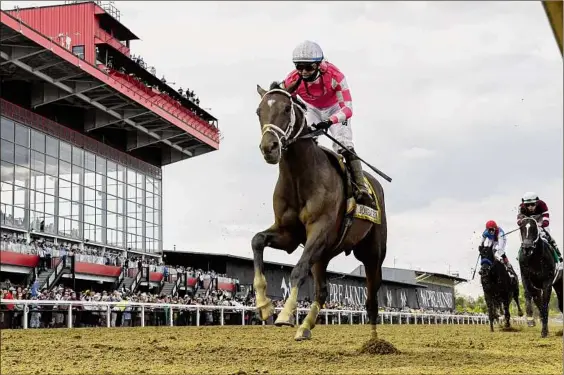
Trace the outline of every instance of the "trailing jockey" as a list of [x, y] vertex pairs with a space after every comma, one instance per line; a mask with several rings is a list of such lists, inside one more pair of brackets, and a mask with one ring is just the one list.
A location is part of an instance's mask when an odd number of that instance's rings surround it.
[[317, 43], [310, 41], [304, 41], [294, 48], [292, 60], [296, 68], [290, 73], [280, 85], [283, 89], [295, 84], [298, 85], [291, 95], [298, 95], [307, 104], [306, 120], [308, 125], [320, 129], [329, 130], [333, 137], [348, 149], [342, 150], [339, 145], [333, 144], [334, 151], [341, 154], [350, 168], [355, 184], [358, 188], [357, 199], [361, 204], [368, 204], [372, 201], [368, 188], [365, 184], [361, 161], [349, 151], [354, 152], [354, 144], [352, 139], [351, 118], [353, 114], [351, 93], [348, 84], [344, 75], [336, 66], [324, 59], [324, 54], [321, 48]]
[[520, 227], [522, 218], [536, 216], [540, 217], [542, 221], [540, 224], [541, 229], [540, 234], [541, 239], [553, 250], [553, 255], [556, 262], [556, 272], [555, 279], [556, 281], [562, 272], [563, 264], [562, 265], [563, 259], [556, 243], [550, 233], [549, 224], [550, 226], [550, 219], [548, 205], [542, 200], [540, 200], [537, 194], [533, 192], [526, 192], [522, 198], [522, 203], [520, 204], [517, 219], [517, 223]]
[[482, 246], [488, 247], [492, 246], [493, 250], [495, 251], [494, 256], [504, 264], [506, 268], [509, 273], [510, 277], [516, 277], [516, 274], [512, 266], [509, 262], [509, 258], [505, 255], [505, 250], [507, 243], [507, 241], [504, 230], [493, 220], [489, 220], [486, 224], [486, 228], [482, 234]]

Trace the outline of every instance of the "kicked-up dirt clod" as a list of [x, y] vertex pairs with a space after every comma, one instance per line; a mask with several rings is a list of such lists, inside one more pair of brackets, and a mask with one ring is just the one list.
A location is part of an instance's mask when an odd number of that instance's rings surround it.
[[390, 343], [384, 340], [376, 338], [372, 338], [365, 342], [362, 346], [360, 350], [360, 354], [379, 354], [383, 355], [392, 354], [400, 354], [399, 350]]

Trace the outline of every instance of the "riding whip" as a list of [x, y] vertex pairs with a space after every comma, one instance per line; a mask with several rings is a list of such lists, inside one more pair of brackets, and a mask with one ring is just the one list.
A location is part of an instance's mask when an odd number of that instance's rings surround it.
[[480, 254], [478, 254], [478, 257], [476, 262], [476, 266], [475, 266], [472, 278], [473, 281], [474, 279], [477, 268], [480, 257]]
[[335, 143], [343, 149], [349, 150], [349, 152], [359, 159], [359, 160], [365, 164], [376, 173], [386, 180], [386, 181], [391, 182], [392, 178], [387, 175], [361, 158], [355, 153], [351, 151], [346, 147], [329, 134], [328, 133], [327, 131], [322, 130], [318, 133], [326, 136]]

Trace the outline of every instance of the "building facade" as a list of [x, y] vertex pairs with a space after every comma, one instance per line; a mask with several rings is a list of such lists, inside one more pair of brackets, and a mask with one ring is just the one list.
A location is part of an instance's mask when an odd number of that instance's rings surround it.
[[87, 150], [71, 142], [53, 136], [1, 115], [0, 139], [1, 160], [0, 225], [5, 228], [40, 233], [54, 237], [121, 249], [128, 249], [150, 253], [162, 250], [162, 193], [160, 173], [150, 173], [124, 165], [107, 157]]

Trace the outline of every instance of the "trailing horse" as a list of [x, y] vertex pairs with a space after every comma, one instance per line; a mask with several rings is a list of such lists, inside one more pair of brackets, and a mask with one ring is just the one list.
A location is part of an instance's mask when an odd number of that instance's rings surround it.
[[556, 263], [552, 251], [549, 247], [540, 237], [540, 231], [537, 220], [533, 217], [526, 217], [521, 220], [520, 231], [522, 242], [519, 252], [519, 261], [523, 286], [525, 289], [526, 313], [529, 326], [534, 325], [533, 314], [531, 300], [532, 299], [539, 310], [540, 318], [542, 324], [541, 337], [547, 337], [548, 333], [548, 308], [550, 301], [552, 288], [554, 287], [558, 300], [560, 312], [563, 308], [563, 294], [562, 281], [553, 284]]
[[386, 253], [387, 229], [383, 187], [373, 176], [364, 172], [375, 204], [371, 207], [356, 204], [350, 173], [339, 155], [317, 144], [310, 129], [306, 123], [306, 108], [303, 102], [291, 96], [294, 88], [280, 89], [273, 83], [268, 92], [257, 85], [257, 90], [261, 98], [257, 111], [262, 133], [260, 149], [265, 161], [270, 164], [279, 164], [279, 174], [273, 195], [274, 223], [267, 229], [256, 234], [251, 241], [254, 255], [254, 286], [256, 298], [256, 306], [263, 321], [267, 319], [275, 312], [272, 302], [266, 295], [266, 281], [264, 273], [263, 253], [266, 246], [292, 253], [300, 244], [304, 245], [303, 253], [290, 275], [291, 289], [283, 309], [278, 315], [275, 326], [294, 326], [299, 290], [311, 270], [315, 285], [315, 300], [295, 336], [296, 340], [309, 339], [319, 313], [327, 298], [326, 270], [330, 260], [344, 251], [348, 255], [352, 249], [356, 258], [364, 264], [366, 270], [367, 290], [366, 306], [373, 334], [375, 338], [378, 313], [377, 293], [382, 282], [382, 266]]
[[494, 321], [498, 317], [497, 312], [500, 306], [503, 310], [505, 321], [505, 327], [510, 328], [510, 313], [509, 309], [512, 298], [516, 302], [519, 316], [523, 316], [519, 301], [519, 284], [516, 276], [511, 277], [509, 272], [503, 263], [494, 257], [494, 252], [491, 246], [486, 247], [482, 245], [479, 248], [481, 259], [481, 266], [480, 270], [481, 282], [484, 293], [484, 297], [487, 305], [490, 324], [490, 331], [494, 331], [493, 327]]

